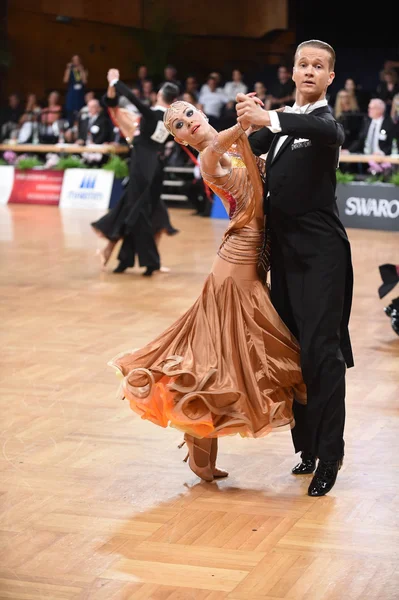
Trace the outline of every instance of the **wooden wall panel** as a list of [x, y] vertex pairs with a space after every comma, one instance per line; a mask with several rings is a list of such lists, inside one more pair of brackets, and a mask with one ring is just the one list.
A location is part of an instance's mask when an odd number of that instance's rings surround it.
[[144, 3], [142, 0], [13, 0], [9, 3], [14, 11], [27, 11], [51, 15], [61, 15], [68, 16], [75, 19], [106, 23], [140, 28], [142, 25], [142, 13], [141, 8]]
[[118, 65], [127, 76], [132, 77], [135, 69], [135, 64], [141, 60], [141, 50], [128, 28], [85, 21], [75, 21], [69, 25], [56, 23], [54, 17], [49, 15], [17, 11], [12, 9], [9, 13], [8, 35], [12, 64], [7, 77], [7, 87], [9, 94], [13, 89], [23, 94], [34, 92], [40, 96], [50, 89], [63, 90], [67, 88], [62, 82], [65, 66], [73, 54], [79, 54], [89, 71], [89, 87], [96, 89], [106, 87], [106, 70], [112, 66]]
[[183, 2], [174, 0], [27, 0], [12, 0], [13, 10], [29, 11], [52, 15], [64, 15], [81, 20], [86, 20], [139, 28], [151, 28], [172, 25], [179, 33], [189, 35], [214, 35], [250, 37], [259, 38], [272, 30], [288, 28], [288, 0], [253, 0], [246, 2], [231, 0], [187, 0]]

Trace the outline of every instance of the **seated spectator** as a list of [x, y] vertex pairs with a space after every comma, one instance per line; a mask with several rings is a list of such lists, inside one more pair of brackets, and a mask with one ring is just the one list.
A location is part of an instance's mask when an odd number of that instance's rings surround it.
[[355, 81], [353, 78], [346, 78], [343, 89], [349, 93], [350, 95], [354, 97], [354, 102], [357, 102], [358, 110], [365, 113], [367, 112], [368, 103], [370, 98], [370, 94], [366, 93]]
[[292, 106], [295, 99], [295, 84], [292, 79], [291, 73], [286, 66], [279, 66], [277, 74], [278, 81], [271, 86], [270, 89], [269, 99], [272, 110], [285, 106]]
[[41, 143], [58, 143], [59, 131], [56, 123], [62, 118], [63, 111], [60, 102], [60, 94], [56, 91], [52, 91], [48, 97], [48, 106], [42, 109], [39, 118], [39, 137]]
[[364, 115], [359, 112], [357, 102], [355, 96], [342, 89], [337, 94], [333, 112], [336, 119], [344, 127], [345, 133], [345, 140], [342, 146], [343, 150], [349, 148], [353, 142], [357, 139], [361, 128], [362, 127]]
[[399, 123], [399, 93], [396, 93], [394, 97], [392, 102], [391, 113], [391, 117], [394, 123], [398, 125]]
[[199, 105], [196, 97], [193, 93], [186, 91], [182, 96], [182, 100], [189, 103], [193, 105], [197, 108], [199, 108]]
[[138, 67], [137, 74], [137, 79], [135, 82], [135, 87], [138, 87], [140, 90], [140, 92], [143, 92], [143, 88], [144, 82], [148, 80], [149, 76], [148, 69], [146, 65], [141, 65]]
[[392, 104], [393, 99], [396, 94], [399, 93], [399, 87], [397, 73], [392, 69], [390, 70], [383, 70], [380, 75], [381, 80], [377, 88], [376, 92], [376, 96], [385, 102], [386, 106], [386, 111], [387, 115], [390, 115]]
[[240, 93], [246, 94], [248, 90], [247, 85], [243, 81], [243, 75], [239, 69], [234, 69], [232, 72], [232, 80], [226, 83], [224, 87], [224, 93], [228, 101], [234, 106], [237, 94]]
[[195, 97], [197, 102], [199, 96], [198, 85], [197, 79], [193, 76], [190, 76], [186, 78], [185, 84], [185, 88], [184, 92], [187, 93], [191, 94]]
[[141, 98], [143, 102], [149, 106], [153, 106], [153, 99], [154, 89], [153, 82], [150, 80], [146, 80], [142, 82], [142, 93]]
[[259, 81], [254, 84], [254, 93], [255, 91], [257, 97], [264, 103], [264, 109], [266, 110], [270, 110], [270, 103], [269, 98], [267, 95], [267, 89], [264, 83], [260, 81]]
[[391, 117], [385, 116], [386, 105], [381, 99], [375, 98], [370, 101], [368, 109], [368, 117], [366, 117], [358, 137], [349, 147], [349, 151], [353, 153], [357, 153], [386, 155], [390, 155], [392, 150], [392, 145], [395, 133], [395, 127]]
[[207, 116], [211, 125], [217, 130], [219, 131], [221, 126], [221, 120], [225, 107], [227, 103], [227, 99], [223, 91], [217, 87], [218, 83], [217, 79], [211, 76], [207, 81], [208, 91], [201, 92], [199, 99], [199, 106]]
[[14, 137], [16, 140], [20, 119], [23, 113], [23, 110], [20, 99], [18, 94], [14, 93], [8, 97], [8, 106], [1, 111], [0, 120], [1, 131], [0, 138], [2, 141]]
[[102, 144], [111, 141], [112, 134], [111, 131], [110, 121], [107, 115], [102, 111], [99, 100], [93, 99], [88, 102], [88, 118], [80, 118], [78, 124], [78, 138], [77, 143], [81, 145], [88, 144]]
[[[208, 77], [207, 80], [211, 77], [215, 79], [217, 84], [217, 90], [221, 92], [223, 92], [223, 88], [221, 85], [221, 77], [220, 73], [216, 72], [211, 72]], [[199, 95], [209, 91], [209, 87], [207, 82], [201, 86], [200, 93]]]
[[177, 79], [177, 71], [176, 67], [170, 64], [165, 67], [164, 72], [164, 81], [161, 86], [161, 88], [164, 83], [172, 83], [178, 86], [178, 87], [181, 92], [183, 91], [183, 87], [181, 82]]
[[18, 135], [18, 143], [39, 143], [38, 128], [38, 122], [40, 117], [41, 109], [39, 105], [35, 94], [28, 94], [26, 105], [24, 112], [19, 120], [20, 128]]
[[90, 100], [95, 99], [95, 95], [94, 91], [89, 91], [85, 94], [84, 98], [85, 104], [80, 110], [78, 116], [78, 118], [84, 115], [88, 116], [88, 104]]

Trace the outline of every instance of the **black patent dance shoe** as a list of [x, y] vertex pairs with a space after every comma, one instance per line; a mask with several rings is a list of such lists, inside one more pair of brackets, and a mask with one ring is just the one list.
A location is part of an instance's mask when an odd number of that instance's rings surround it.
[[147, 267], [145, 271], [141, 274], [145, 277], [150, 277], [154, 274], [153, 273], [160, 270], [159, 267]]
[[308, 488], [308, 495], [314, 497], [320, 497], [326, 495], [333, 487], [336, 481], [338, 473], [343, 463], [343, 458], [338, 461], [322, 461], [320, 460], [315, 474]]
[[292, 470], [292, 474], [297, 475], [306, 475], [311, 474], [315, 471], [316, 465], [316, 457], [310, 453], [306, 453], [302, 452], [301, 455], [301, 462], [295, 466]]
[[120, 262], [118, 266], [113, 270], [113, 273], [124, 273], [124, 272], [128, 267], [128, 265], [123, 264], [125, 263]]

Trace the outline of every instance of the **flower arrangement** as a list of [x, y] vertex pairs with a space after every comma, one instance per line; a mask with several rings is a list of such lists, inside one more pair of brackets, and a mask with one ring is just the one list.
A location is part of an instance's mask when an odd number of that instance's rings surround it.
[[5, 152], [4, 151], [3, 158], [9, 166], [10, 165], [14, 165], [17, 159], [18, 155], [14, 152], [10, 150], [9, 150]]

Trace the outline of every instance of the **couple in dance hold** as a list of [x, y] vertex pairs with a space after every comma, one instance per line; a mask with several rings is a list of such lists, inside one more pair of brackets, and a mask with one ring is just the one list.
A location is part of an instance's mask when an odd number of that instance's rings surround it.
[[[333, 488], [344, 457], [345, 382], [346, 367], [354, 366], [348, 329], [353, 283], [350, 244], [338, 216], [335, 196], [336, 176], [340, 147], [344, 140], [343, 128], [332, 116], [324, 96], [334, 77], [335, 51], [326, 43], [315, 39], [300, 43], [296, 51], [293, 76], [296, 86], [295, 106], [276, 111], [265, 111], [254, 96], [240, 94], [237, 98], [237, 125], [219, 133], [210, 126], [204, 114], [186, 102], [174, 102], [164, 113], [164, 124], [178, 143], [189, 145], [198, 150], [203, 178], [222, 201], [231, 218], [201, 294], [193, 306], [176, 322], [144, 348], [119, 355], [109, 363], [123, 375], [122, 394], [141, 417], [163, 427], [171, 426], [184, 432], [190, 469], [206, 482], [228, 475], [216, 465], [219, 437], [235, 434], [257, 438], [279, 429], [291, 429], [295, 452], [301, 452], [301, 461], [292, 471], [295, 475], [314, 474], [308, 489], [309, 496], [323, 496]], [[270, 292], [265, 282], [270, 271]], [[266, 154], [266, 162], [259, 157]]]

